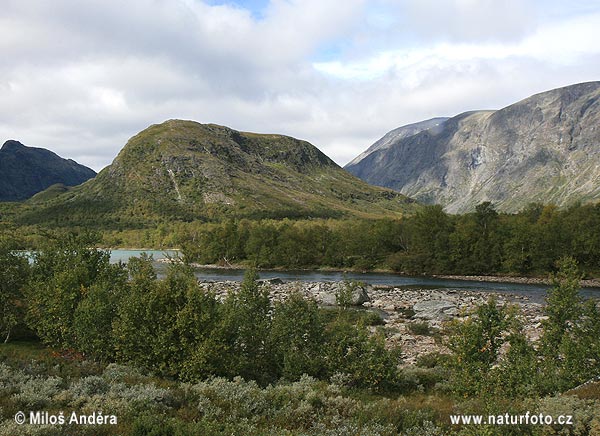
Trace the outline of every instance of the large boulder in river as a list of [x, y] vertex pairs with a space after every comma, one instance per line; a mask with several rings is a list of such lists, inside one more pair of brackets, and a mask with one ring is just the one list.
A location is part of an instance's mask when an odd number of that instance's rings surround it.
[[414, 317], [416, 318], [428, 320], [445, 320], [457, 314], [457, 307], [452, 301], [444, 300], [430, 300], [418, 302], [412, 307], [415, 313]]
[[319, 288], [317, 292], [318, 299], [320, 299], [323, 305], [337, 305], [337, 295], [348, 295], [348, 304], [355, 306], [360, 306], [364, 303], [370, 301], [370, 298], [367, 291], [369, 287], [358, 284], [349, 284], [345, 282], [336, 282], [334, 283], [319, 283]]

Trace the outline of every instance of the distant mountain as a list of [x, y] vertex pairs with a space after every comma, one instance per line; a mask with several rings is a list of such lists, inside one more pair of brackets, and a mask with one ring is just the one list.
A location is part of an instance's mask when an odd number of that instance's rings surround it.
[[359, 162], [372, 153], [379, 150], [383, 150], [389, 148], [397, 142], [403, 139], [414, 135], [422, 131], [437, 128], [450, 118], [447, 117], [439, 117], [399, 127], [389, 132], [377, 141], [366, 150], [347, 164], [345, 168], [356, 166]]
[[444, 121], [437, 126], [406, 137], [400, 137], [384, 148], [379, 148], [348, 164], [346, 169], [369, 183], [394, 189], [419, 201], [444, 205], [448, 212], [471, 212], [477, 203], [490, 200], [501, 210], [510, 212], [520, 210], [531, 202], [552, 203], [561, 206], [600, 199], [600, 82], [587, 82], [540, 93], [500, 110], [467, 112]]
[[51, 186], [58, 183], [68, 186], [78, 185], [94, 177], [96, 173], [91, 169], [79, 164], [71, 159], [64, 159], [49, 150], [25, 146], [18, 141], [7, 140], [0, 150], [0, 201], [18, 201], [27, 199]]
[[286, 136], [240, 132], [226, 127], [189, 121], [172, 120], [151, 126], [130, 139], [111, 165], [101, 171], [94, 180], [57, 196], [49, 195], [48, 201], [38, 204], [21, 217], [22, 222], [36, 223], [53, 221], [61, 225], [96, 224], [121, 228], [146, 225], [167, 220], [219, 220], [225, 218], [265, 218], [367, 217], [398, 216], [417, 207], [414, 201], [394, 191], [371, 186], [346, 172], [310, 143]]

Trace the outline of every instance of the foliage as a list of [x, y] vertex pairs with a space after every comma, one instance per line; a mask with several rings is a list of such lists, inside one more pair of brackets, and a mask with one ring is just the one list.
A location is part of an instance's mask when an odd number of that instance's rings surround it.
[[11, 334], [17, 326], [22, 325], [24, 320], [24, 307], [25, 303], [23, 294], [24, 288], [28, 280], [30, 271], [28, 262], [25, 256], [14, 251], [14, 244], [4, 240], [0, 240], [0, 339], [6, 343], [10, 340]]
[[[579, 294], [579, 284], [581, 277], [576, 261], [572, 258], [562, 258], [558, 265], [559, 271], [552, 277], [553, 285], [546, 299], [545, 312], [547, 319], [543, 322], [544, 333], [541, 339], [541, 349], [546, 367], [546, 371], [554, 373], [554, 389], [560, 390], [586, 381], [590, 378], [597, 375], [597, 370], [600, 364], [600, 311], [593, 300], [584, 301]], [[553, 390], [550, 384], [548, 391]]]
[[94, 236], [87, 234], [77, 235], [73, 234], [65, 239], [51, 241], [41, 250], [34, 252], [31, 276], [26, 289], [27, 305], [27, 319], [30, 326], [44, 342], [51, 345], [69, 348], [77, 348], [77, 333], [73, 326], [75, 314], [80, 303], [86, 296], [92, 286], [109, 286], [121, 274], [122, 266], [109, 264], [109, 252], [88, 248], [94, 241]]
[[297, 292], [287, 297], [285, 301], [275, 304], [271, 335], [272, 349], [276, 356], [276, 360], [280, 366], [278, 371], [284, 379], [292, 381], [298, 380], [305, 374], [316, 377], [322, 377], [324, 370], [324, 362], [322, 358], [322, 346], [324, 342], [324, 329], [321, 315], [315, 302], [304, 297]]
[[493, 365], [497, 363], [499, 350], [504, 341], [504, 333], [511, 324], [511, 315], [508, 308], [504, 306], [499, 306], [493, 297], [488, 302], [479, 306], [471, 316], [464, 321], [457, 320], [450, 323], [447, 345], [452, 352], [452, 357], [448, 364], [455, 377], [451, 378], [454, 391], [460, 394], [477, 394], [485, 392], [489, 386], [489, 373]]
[[432, 330], [428, 322], [424, 321], [425, 322], [415, 322], [409, 323], [407, 328], [412, 334], [417, 335], [421, 335], [428, 336], [432, 334]]

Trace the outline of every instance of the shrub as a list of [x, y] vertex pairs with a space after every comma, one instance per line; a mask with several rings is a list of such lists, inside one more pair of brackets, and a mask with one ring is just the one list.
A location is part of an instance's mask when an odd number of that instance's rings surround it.
[[19, 404], [32, 410], [38, 410], [43, 408], [52, 404], [52, 399], [61, 389], [60, 387], [63, 381], [57, 377], [52, 376], [45, 378], [41, 377], [31, 378], [24, 383], [20, 388], [20, 392], [13, 395], [13, 399]]
[[428, 322], [424, 321], [425, 322], [413, 322], [408, 324], [408, 328], [409, 332], [415, 335], [419, 335], [428, 336], [432, 334], [432, 332], [431, 327], [430, 327]]
[[8, 342], [14, 329], [24, 321], [24, 311], [25, 303], [23, 295], [23, 291], [29, 276], [30, 269], [27, 259], [22, 255], [15, 253], [8, 244], [0, 239], [0, 341]]

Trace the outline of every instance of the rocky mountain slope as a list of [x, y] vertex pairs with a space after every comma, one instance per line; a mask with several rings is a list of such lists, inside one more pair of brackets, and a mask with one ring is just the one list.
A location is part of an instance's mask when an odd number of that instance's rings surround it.
[[222, 126], [177, 120], [151, 126], [130, 139], [111, 165], [101, 171], [95, 179], [49, 200], [22, 215], [22, 223], [54, 222], [63, 225], [83, 224], [122, 227], [142, 226], [164, 220], [219, 220], [227, 217], [268, 218], [296, 218], [362, 216], [367, 217], [398, 216], [417, 207], [415, 202], [391, 190], [371, 186], [346, 172], [311, 144], [291, 137], [240, 132]]
[[564, 206], [574, 203], [600, 200], [600, 82], [588, 82], [540, 93], [500, 110], [467, 112], [446, 120], [437, 126], [396, 140], [386, 148], [377, 149], [347, 165], [346, 169], [369, 183], [394, 189], [423, 202], [441, 204], [450, 212], [467, 212], [483, 201], [491, 201], [502, 211], [518, 211], [531, 202], [549, 203]]
[[0, 151], [0, 201], [15, 201], [24, 200], [49, 187], [58, 183], [68, 186], [78, 185], [94, 177], [96, 173], [91, 169], [79, 164], [71, 159], [64, 159], [49, 150], [25, 146], [18, 141], [10, 140], [5, 142]]
[[448, 120], [448, 117], [439, 117], [399, 127], [389, 132], [377, 141], [366, 150], [347, 164], [345, 168], [353, 167], [370, 154], [376, 151], [388, 149], [397, 142], [403, 139], [414, 135], [422, 131], [436, 128]]

